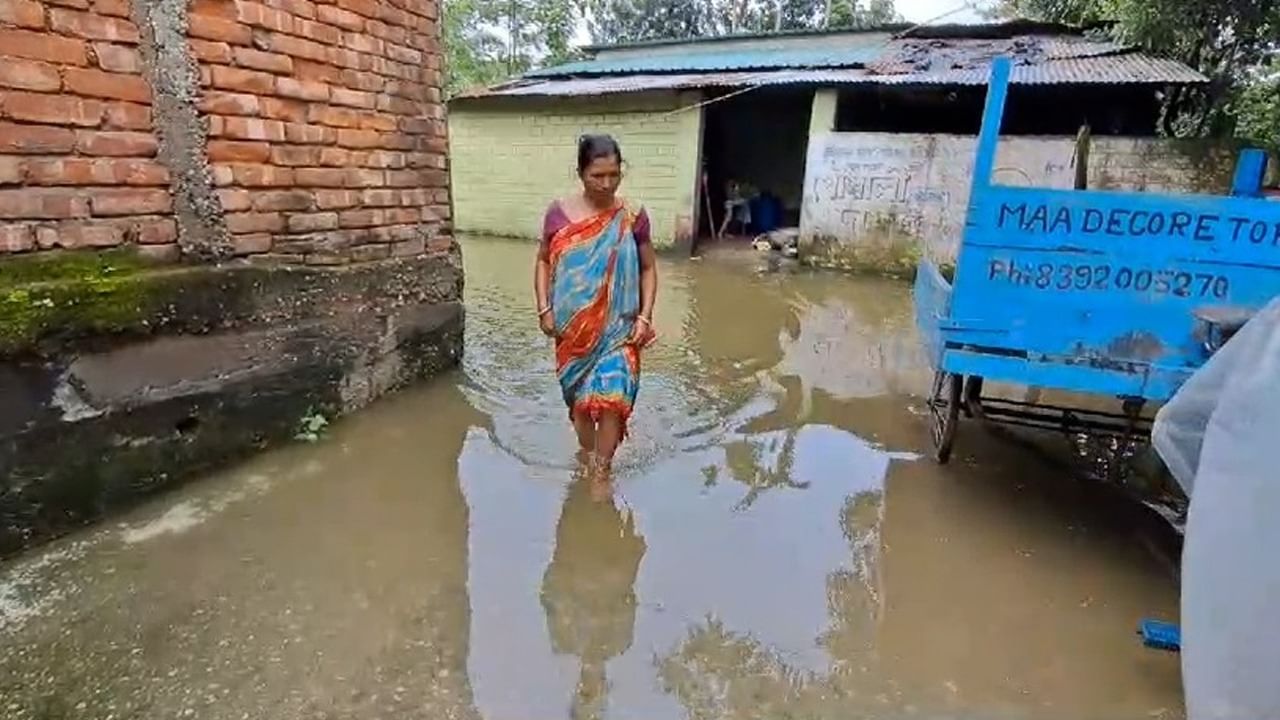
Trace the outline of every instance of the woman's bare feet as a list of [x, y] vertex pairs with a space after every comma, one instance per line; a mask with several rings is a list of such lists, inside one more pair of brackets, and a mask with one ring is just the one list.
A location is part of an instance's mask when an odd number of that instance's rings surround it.
[[596, 457], [594, 451], [585, 449], [579, 449], [576, 454], [576, 466], [574, 472], [575, 477], [582, 479], [589, 480], [594, 477], [596, 461]]
[[605, 502], [611, 499], [613, 494], [613, 487], [612, 478], [607, 469], [603, 470], [597, 468], [593, 472], [588, 481], [590, 485], [590, 497], [596, 502]]

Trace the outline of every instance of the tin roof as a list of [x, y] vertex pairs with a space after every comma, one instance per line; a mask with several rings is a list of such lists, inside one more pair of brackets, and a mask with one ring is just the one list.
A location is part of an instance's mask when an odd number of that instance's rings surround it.
[[730, 34], [690, 39], [663, 38], [623, 43], [584, 46], [582, 50], [592, 53], [641, 48], [648, 49], [696, 44], [705, 46], [744, 40], [771, 40], [781, 38], [819, 38], [833, 36], [853, 36], [865, 34], [887, 34], [931, 39], [946, 38], [996, 39], [1028, 34], [1077, 34], [1083, 30], [1104, 27], [1108, 23], [1100, 23], [1084, 28], [1026, 19], [1011, 19], [1003, 21], [972, 23], [944, 23], [923, 25], [903, 22], [853, 30], [847, 28], [829, 29], [803, 29]]
[[601, 58], [570, 63], [527, 73], [525, 77], [556, 77], [576, 75], [602, 75], [656, 72], [721, 71], [766, 68], [857, 67], [873, 61], [882, 54], [880, 46], [843, 48], [775, 50], [771, 49], [693, 52], [676, 55], [662, 55], [631, 58]]
[[[885, 31], [871, 31], [727, 38], [639, 46], [618, 46], [600, 50], [594, 58], [525, 73], [525, 80], [609, 76], [656, 76], [660, 74], [713, 74], [791, 70], [865, 69], [863, 82], [906, 83], [955, 83], [972, 86], [974, 75], [984, 82], [992, 57], [1009, 54], [1015, 60], [1015, 83], [1155, 83], [1204, 82], [1202, 75], [1176, 61], [1154, 58], [1114, 42], [1063, 31], [1049, 32], [1038, 26], [1005, 23], [998, 26], [956, 26], [911, 28], [897, 36]], [[1016, 28], [1025, 30], [1024, 36], [1008, 32]], [[967, 27], [971, 37], [960, 35]]]
[[992, 56], [1011, 53], [1020, 62], [1013, 68], [1012, 83], [1022, 85], [1080, 84], [1188, 84], [1208, 82], [1203, 75], [1181, 63], [1127, 50], [1112, 43], [1066, 38], [1053, 38], [1049, 42], [1011, 47], [1022, 39], [1016, 38], [1011, 41], [946, 41], [894, 40], [884, 46], [876, 57], [854, 67], [773, 67], [758, 70], [713, 68], [708, 72], [644, 72], [585, 77], [531, 75], [487, 90], [465, 93], [459, 97], [506, 96], [578, 96], [716, 87], [740, 87], [781, 85], [985, 85]]

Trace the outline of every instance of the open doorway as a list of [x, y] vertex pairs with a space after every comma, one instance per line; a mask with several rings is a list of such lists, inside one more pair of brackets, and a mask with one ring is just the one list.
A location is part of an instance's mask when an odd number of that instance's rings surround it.
[[710, 242], [747, 243], [759, 235], [798, 226], [802, 199], [813, 90], [799, 88], [761, 88], [709, 104], [704, 110], [702, 164], [704, 185], [700, 190], [699, 223], [695, 251]]

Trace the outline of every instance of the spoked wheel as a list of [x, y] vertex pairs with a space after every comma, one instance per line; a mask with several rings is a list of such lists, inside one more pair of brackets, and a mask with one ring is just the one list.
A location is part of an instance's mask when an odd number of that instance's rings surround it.
[[931, 430], [934, 449], [934, 459], [941, 464], [946, 464], [951, 456], [961, 408], [962, 378], [957, 375], [941, 371], [936, 371], [933, 386], [928, 403], [931, 416]]

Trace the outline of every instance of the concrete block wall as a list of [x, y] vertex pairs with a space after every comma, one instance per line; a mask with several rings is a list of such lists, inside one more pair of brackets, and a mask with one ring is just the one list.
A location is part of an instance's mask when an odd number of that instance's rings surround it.
[[418, 254], [452, 244], [446, 130], [440, 94], [439, 12], [434, 0], [0, 0], [0, 253], [27, 253], [59, 248], [104, 248], [133, 243], [143, 254], [156, 258], [258, 256], [278, 261], [330, 264]]
[[698, 94], [659, 94], [603, 98], [572, 98], [546, 99], [522, 98], [456, 101], [450, 109], [450, 152], [457, 227], [460, 231], [532, 238], [540, 233], [543, 214], [550, 201], [580, 188], [576, 175], [576, 143], [581, 134], [602, 132], [615, 135], [622, 147], [626, 163], [622, 195], [632, 202], [645, 206], [652, 219], [655, 243], [667, 246], [690, 239], [693, 227], [702, 114], [697, 108], [679, 111], [699, 102]]

